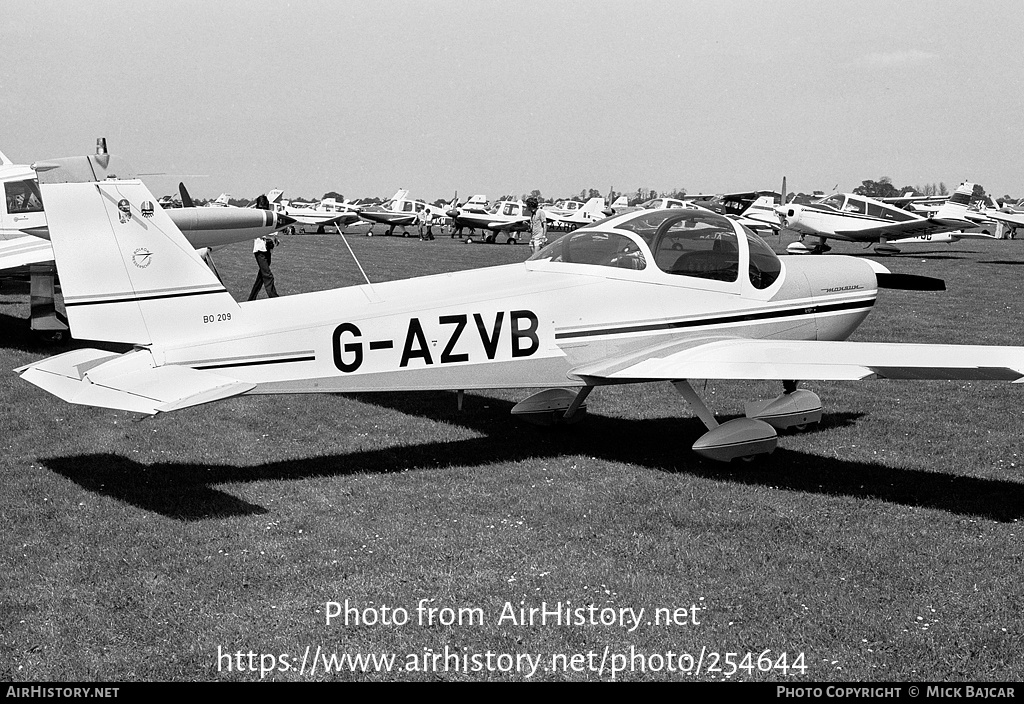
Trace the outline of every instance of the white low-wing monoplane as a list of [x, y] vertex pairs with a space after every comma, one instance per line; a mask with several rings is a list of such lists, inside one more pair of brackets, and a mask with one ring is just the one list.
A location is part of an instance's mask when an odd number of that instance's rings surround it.
[[[446, 217], [446, 208], [433, 205], [421, 200], [408, 199], [408, 189], [399, 189], [392, 198], [378, 206], [365, 206], [360, 209], [359, 216], [364, 220], [373, 224], [380, 223], [388, 226], [388, 235], [393, 235], [396, 227], [402, 227], [404, 237], [410, 236], [407, 228], [416, 224], [421, 211], [426, 210], [433, 222]], [[372, 230], [366, 234], [372, 236]]]
[[[62, 184], [47, 180], [41, 184], [72, 331], [77, 338], [132, 343], [136, 347], [123, 355], [97, 349], [79, 349], [18, 368], [20, 377], [70, 402], [154, 414], [240, 395], [525, 387], [543, 389], [516, 405], [512, 413], [541, 422], [570, 422], [583, 416], [585, 398], [596, 386], [668, 380], [691, 403], [708, 429], [693, 449], [721, 461], [773, 451], [777, 443], [776, 429], [813, 423], [822, 415], [819, 398], [792, 380], [931, 379], [1021, 380], [1024, 376], [1024, 347], [843, 342], [870, 312], [880, 287], [927, 288], [937, 280], [888, 273], [880, 264], [854, 257], [778, 257], [760, 238], [728, 218], [700, 209], [638, 210], [562, 236], [523, 263], [237, 303], [185, 241], [165, 212], [144, 218], [140, 206], [153, 197], [137, 179]], [[772, 401], [748, 405], [747, 416], [719, 424], [688, 379], [764, 379], [785, 381], [785, 392]]]
[[811, 252], [820, 253], [828, 250], [827, 239], [876, 244], [873, 251], [883, 255], [900, 253], [896, 244], [954, 242], [965, 237], [994, 237], [989, 233], [977, 232], [976, 223], [968, 217], [968, 208], [974, 184], [964, 182], [938, 209], [935, 214], [925, 217], [869, 197], [853, 194], [839, 193], [805, 204], [790, 203], [776, 207], [782, 226], [803, 235], [815, 236], [820, 240], [812, 249], [801, 241], [792, 243], [787, 250], [794, 254]]
[[297, 223], [316, 228], [317, 233], [322, 234], [330, 227], [347, 227], [360, 221], [360, 207], [347, 202], [339, 202], [334, 198], [327, 198], [315, 203], [300, 203], [282, 199], [283, 191], [278, 188], [267, 194], [271, 211], [290, 217]]

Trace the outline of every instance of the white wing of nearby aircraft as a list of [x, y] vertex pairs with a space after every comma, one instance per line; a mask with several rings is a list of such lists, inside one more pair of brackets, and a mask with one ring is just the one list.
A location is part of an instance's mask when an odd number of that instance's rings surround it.
[[[798, 427], [821, 418], [821, 400], [792, 380], [929, 379], [975, 379], [1017, 381], [1024, 379], [1024, 347], [844, 342], [870, 312], [880, 287], [929, 287], [937, 280], [890, 274], [878, 263], [851, 257], [778, 257], [765, 242], [726, 217], [698, 209], [637, 210], [562, 236], [523, 263], [241, 303], [236, 302], [186, 242], [165, 211], [146, 217], [143, 207], [153, 196], [137, 179], [62, 184], [45, 172], [41, 184], [72, 332], [80, 338], [131, 343], [134, 349], [121, 355], [97, 349], [79, 349], [18, 368], [22, 378], [70, 402], [154, 414], [240, 395], [524, 387], [541, 390], [518, 404], [512, 413], [539, 422], [571, 422], [582, 417], [587, 394], [601, 385], [647, 381], [671, 381], [709, 429], [693, 446], [698, 453], [722, 460], [771, 452], [777, 444], [776, 428]], [[788, 379], [779, 398], [748, 406], [748, 416], [719, 423], [688, 379]]]
[[900, 251], [892, 242], [951, 242], [968, 235], [964, 232], [976, 226], [968, 217], [968, 208], [974, 184], [962, 183], [933, 216], [924, 217], [878, 200], [859, 195], [839, 193], [810, 204], [787, 204], [776, 207], [784, 226], [801, 234], [818, 237], [820, 242], [812, 249], [800, 242], [794, 243], [788, 248], [791, 253], [827, 251], [826, 239], [834, 239], [855, 242], [878, 243], [874, 250], [880, 254], [894, 254]]

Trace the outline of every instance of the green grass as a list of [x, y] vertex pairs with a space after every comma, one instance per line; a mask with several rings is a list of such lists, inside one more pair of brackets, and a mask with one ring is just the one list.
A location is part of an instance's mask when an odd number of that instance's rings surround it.
[[[460, 413], [453, 393], [242, 397], [152, 418], [66, 404], [8, 373], [1, 377], [0, 531], [0, 680], [256, 680], [260, 674], [217, 671], [217, 652], [289, 653], [297, 662], [307, 645], [327, 652], [407, 654], [458, 648], [463, 653], [544, 653], [706, 651], [805, 654], [805, 676], [739, 671], [731, 679], [812, 680], [1020, 680], [1023, 674], [1022, 559], [1024, 388], [999, 382], [885, 382], [807, 384], [822, 396], [826, 416], [818, 431], [782, 436], [779, 449], [762, 464], [725, 466], [702, 459], [688, 449], [704, 429], [668, 384], [608, 387], [591, 394], [587, 421], [564, 432], [514, 423], [508, 411], [525, 394], [511, 389], [469, 394]], [[966, 242], [885, 260], [892, 270], [945, 277], [945, 293], [885, 292], [854, 339], [1022, 345], [1024, 246], [1019, 242]], [[350, 242], [373, 281], [522, 261], [527, 247], [350, 235]], [[618, 608], [699, 607], [699, 625], [622, 627], [497, 624], [504, 603], [560, 602]], [[295, 236], [275, 250], [273, 266], [282, 295], [359, 283], [360, 275], [338, 236]], [[345, 626], [325, 623], [325, 603], [347, 600], [362, 607], [415, 607], [422, 598], [437, 608], [480, 607], [487, 621], [472, 625]], [[0, 294], [0, 367], [8, 369], [56, 353], [27, 334], [27, 286], [4, 281]], [[697, 383], [719, 415], [738, 415], [745, 400], [777, 394], [774, 383]], [[248, 247], [238, 244], [217, 254], [217, 264], [235, 298], [245, 297], [257, 269]], [[517, 673], [322, 673], [313, 679], [524, 679]], [[623, 673], [619, 679], [724, 679], [723, 673]], [[534, 679], [600, 679], [596, 672], [541, 672]], [[294, 672], [275, 672], [267, 680], [311, 679]]]

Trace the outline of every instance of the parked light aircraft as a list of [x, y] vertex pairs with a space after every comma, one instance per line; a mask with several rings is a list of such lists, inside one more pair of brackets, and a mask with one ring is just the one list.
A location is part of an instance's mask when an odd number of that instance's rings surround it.
[[[452, 208], [447, 213], [456, 228], [460, 226], [486, 231], [483, 241], [493, 244], [500, 233], [506, 235], [506, 244], [514, 244], [518, 242], [519, 234], [529, 230], [529, 217], [525, 212], [526, 206], [521, 200], [499, 200], [490, 211], [482, 212], [469, 211], [462, 208]], [[582, 207], [573, 211], [568, 215], [556, 215], [542, 208], [549, 227], [553, 229], [571, 230], [597, 222], [607, 216], [605, 199], [601, 197], [590, 198]], [[471, 235], [465, 239], [468, 243], [473, 241], [475, 236]]]
[[[525, 215], [525, 205], [521, 200], [498, 200], [491, 209], [481, 212], [460, 207], [450, 207], [446, 213], [455, 228], [481, 229], [485, 233], [482, 238], [484, 242], [494, 243], [499, 234], [505, 234], [507, 244], [515, 244], [518, 240], [518, 233], [526, 231], [528, 227], [529, 217]], [[475, 241], [475, 236], [471, 234], [465, 239], [467, 243]]]
[[551, 215], [562, 217], [570, 215], [577, 211], [584, 206], [584, 203], [576, 200], [558, 200], [551, 204], [542, 206], [545, 212]]
[[628, 207], [628, 198], [624, 195], [620, 195], [610, 204], [609, 209], [613, 212], [607, 214], [614, 214], [620, 210]]
[[[56, 339], [62, 338], [67, 326], [55, 307], [54, 256], [49, 237], [48, 223], [39, 192], [36, 170], [54, 169], [59, 166], [65, 171], [78, 169], [97, 174], [116, 173], [127, 175], [106, 153], [98, 153], [94, 156], [39, 162], [33, 165], [16, 165], [0, 154], [0, 180], [3, 184], [5, 197], [0, 203], [0, 276], [30, 275], [30, 324], [32, 329]], [[194, 248], [206, 250], [205, 255], [209, 265], [214, 266], [208, 250], [236, 242], [249, 241], [274, 232], [291, 224], [291, 218], [267, 211], [224, 208], [181, 207], [168, 210], [168, 216]], [[149, 210], [164, 212], [161, 208], [150, 201]], [[181, 194], [187, 199], [187, 193], [182, 185]]]
[[[141, 180], [120, 180], [62, 183], [50, 172], [39, 174], [71, 328], [78, 338], [132, 343], [135, 349], [121, 355], [97, 349], [79, 349], [17, 368], [19, 376], [69, 402], [153, 414], [241, 395], [528, 387], [543, 389], [516, 405], [512, 413], [539, 422], [571, 422], [583, 417], [586, 396], [601, 385], [655, 381], [671, 381], [708, 428], [693, 450], [720, 461], [770, 452], [777, 446], [777, 429], [815, 422], [821, 415], [820, 399], [791, 380], [974, 379], [1021, 381], [1024, 377], [1024, 347], [845, 342], [875, 303], [879, 287], [926, 288], [937, 280], [890, 273], [878, 263], [856, 257], [778, 257], [762, 239], [726, 217], [698, 209], [638, 210], [562, 236], [522, 263], [240, 303], [235, 301], [187, 243], [164, 211], [144, 218], [141, 207], [153, 197]], [[692, 384], [689, 379], [786, 379], [785, 392], [771, 402], [748, 405], [747, 416], [719, 424]]]
[[[1024, 213], [1005, 206], [1000, 208], [992, 208], [986, 209], [980, 212], [980, 216], [986, 220], [994, 221], [1000, 226], [996, 234], [1002, 238], [1012, 239], [1016, 237], [1017, 228], [1024, 227]], [[973, 219], [973, 215], [969, 213], [967, 217]]]
[[[372, 223], [381, 223], [389, 226], [387, 235], [393, 235], [396, 227], [402, 227], [404, 238], [409, 236], [408, 227], [416, 224], [419, 212], [426, 209], [432, 218], [446, 218], [447, 209], [438, 207], [419, 200], [408, 199], [408, 189], [399, 189], [392, 198], [381, 205], [375, 206], [362, 207], [358, 213], [361, 218]], [[367, 234], [372, 236], [372, 230]]]
[[227, 193], [222, 193], [218, 198], [214, 200], [207, 203], [204, 207], [232, 207], [230, 203], [231, 195]]
[[934, 216], [924, 217], [868, 197], [845, 193], [839, 193], [808, 204], [791, 203], [777, 206], [782, 225], [801, 234], [819, 237], [819, 243], [810, 249], [802, 240], [787, 247], [790, 253], [824, 252], [830, 249], [826, 244], [827, 238], [853, 242], [878, 243], [873, 250], [879, 254], [897, 254], [900, 250], [894, 244], [951, 242], [970, 235], [964, 231], [976, 226], [967, 217], [967, 210], [974, 184], [965, 183], [960, 185]]
[[458, 199], [456, 193], [456, 197], [453, 201], [453, 207], [470, 212], [487, 212], [489, 205], [486, 195], [478, 194], [473, 196], [463, 204], [460, 205], [457, 203]]
[[550, 228], [564, 230], [573, 230], [583, 226], [592, 224], [607, 217], [607, 205], [604, 197], [589, 198], [585, 204], [568, 215], [557, 215], [545, 210], [547, 223]]
[[764, 231], [778, 232], [782, 226], [775, 207], [783, 202], [785, 195], [773, 191], [763, 190], [757, 191], [726, 193], [714, 196], [706, 200], [692, 200], [694, 204], [731, 217], [757, 232]]
[[266, 193], [271, 211], [284, 215], [294, 220], [296, 224], [309, 226], [317, 228], [317, 233], [323, 234], [328, 227], [346, 227], [361, 221], [359, 214], [361, 207], [347, 202], [339, 202], [334, 198], [327, 198], [315, 203], [300, 203], [282, 199], [284, 191], [278, 188]]

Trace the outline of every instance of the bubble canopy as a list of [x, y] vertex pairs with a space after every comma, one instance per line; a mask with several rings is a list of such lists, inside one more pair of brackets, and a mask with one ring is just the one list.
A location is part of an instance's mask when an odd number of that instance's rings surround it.
[[644, 270], [652, 266], [667, 274], [726, 282], [738, 282], [743, 259], [747, 261], [747, 273], [751, 284], [758, 289], [768, 288], [778, 279], [783, 266], [771, 248], [757, 235], [726, 217], [706, 210], [671, 208], [659, 210], [642, 210], [607, 219], [594, 226], [578, 229], [552, 242], [531, 257], [528, 261], [543, 261]]

